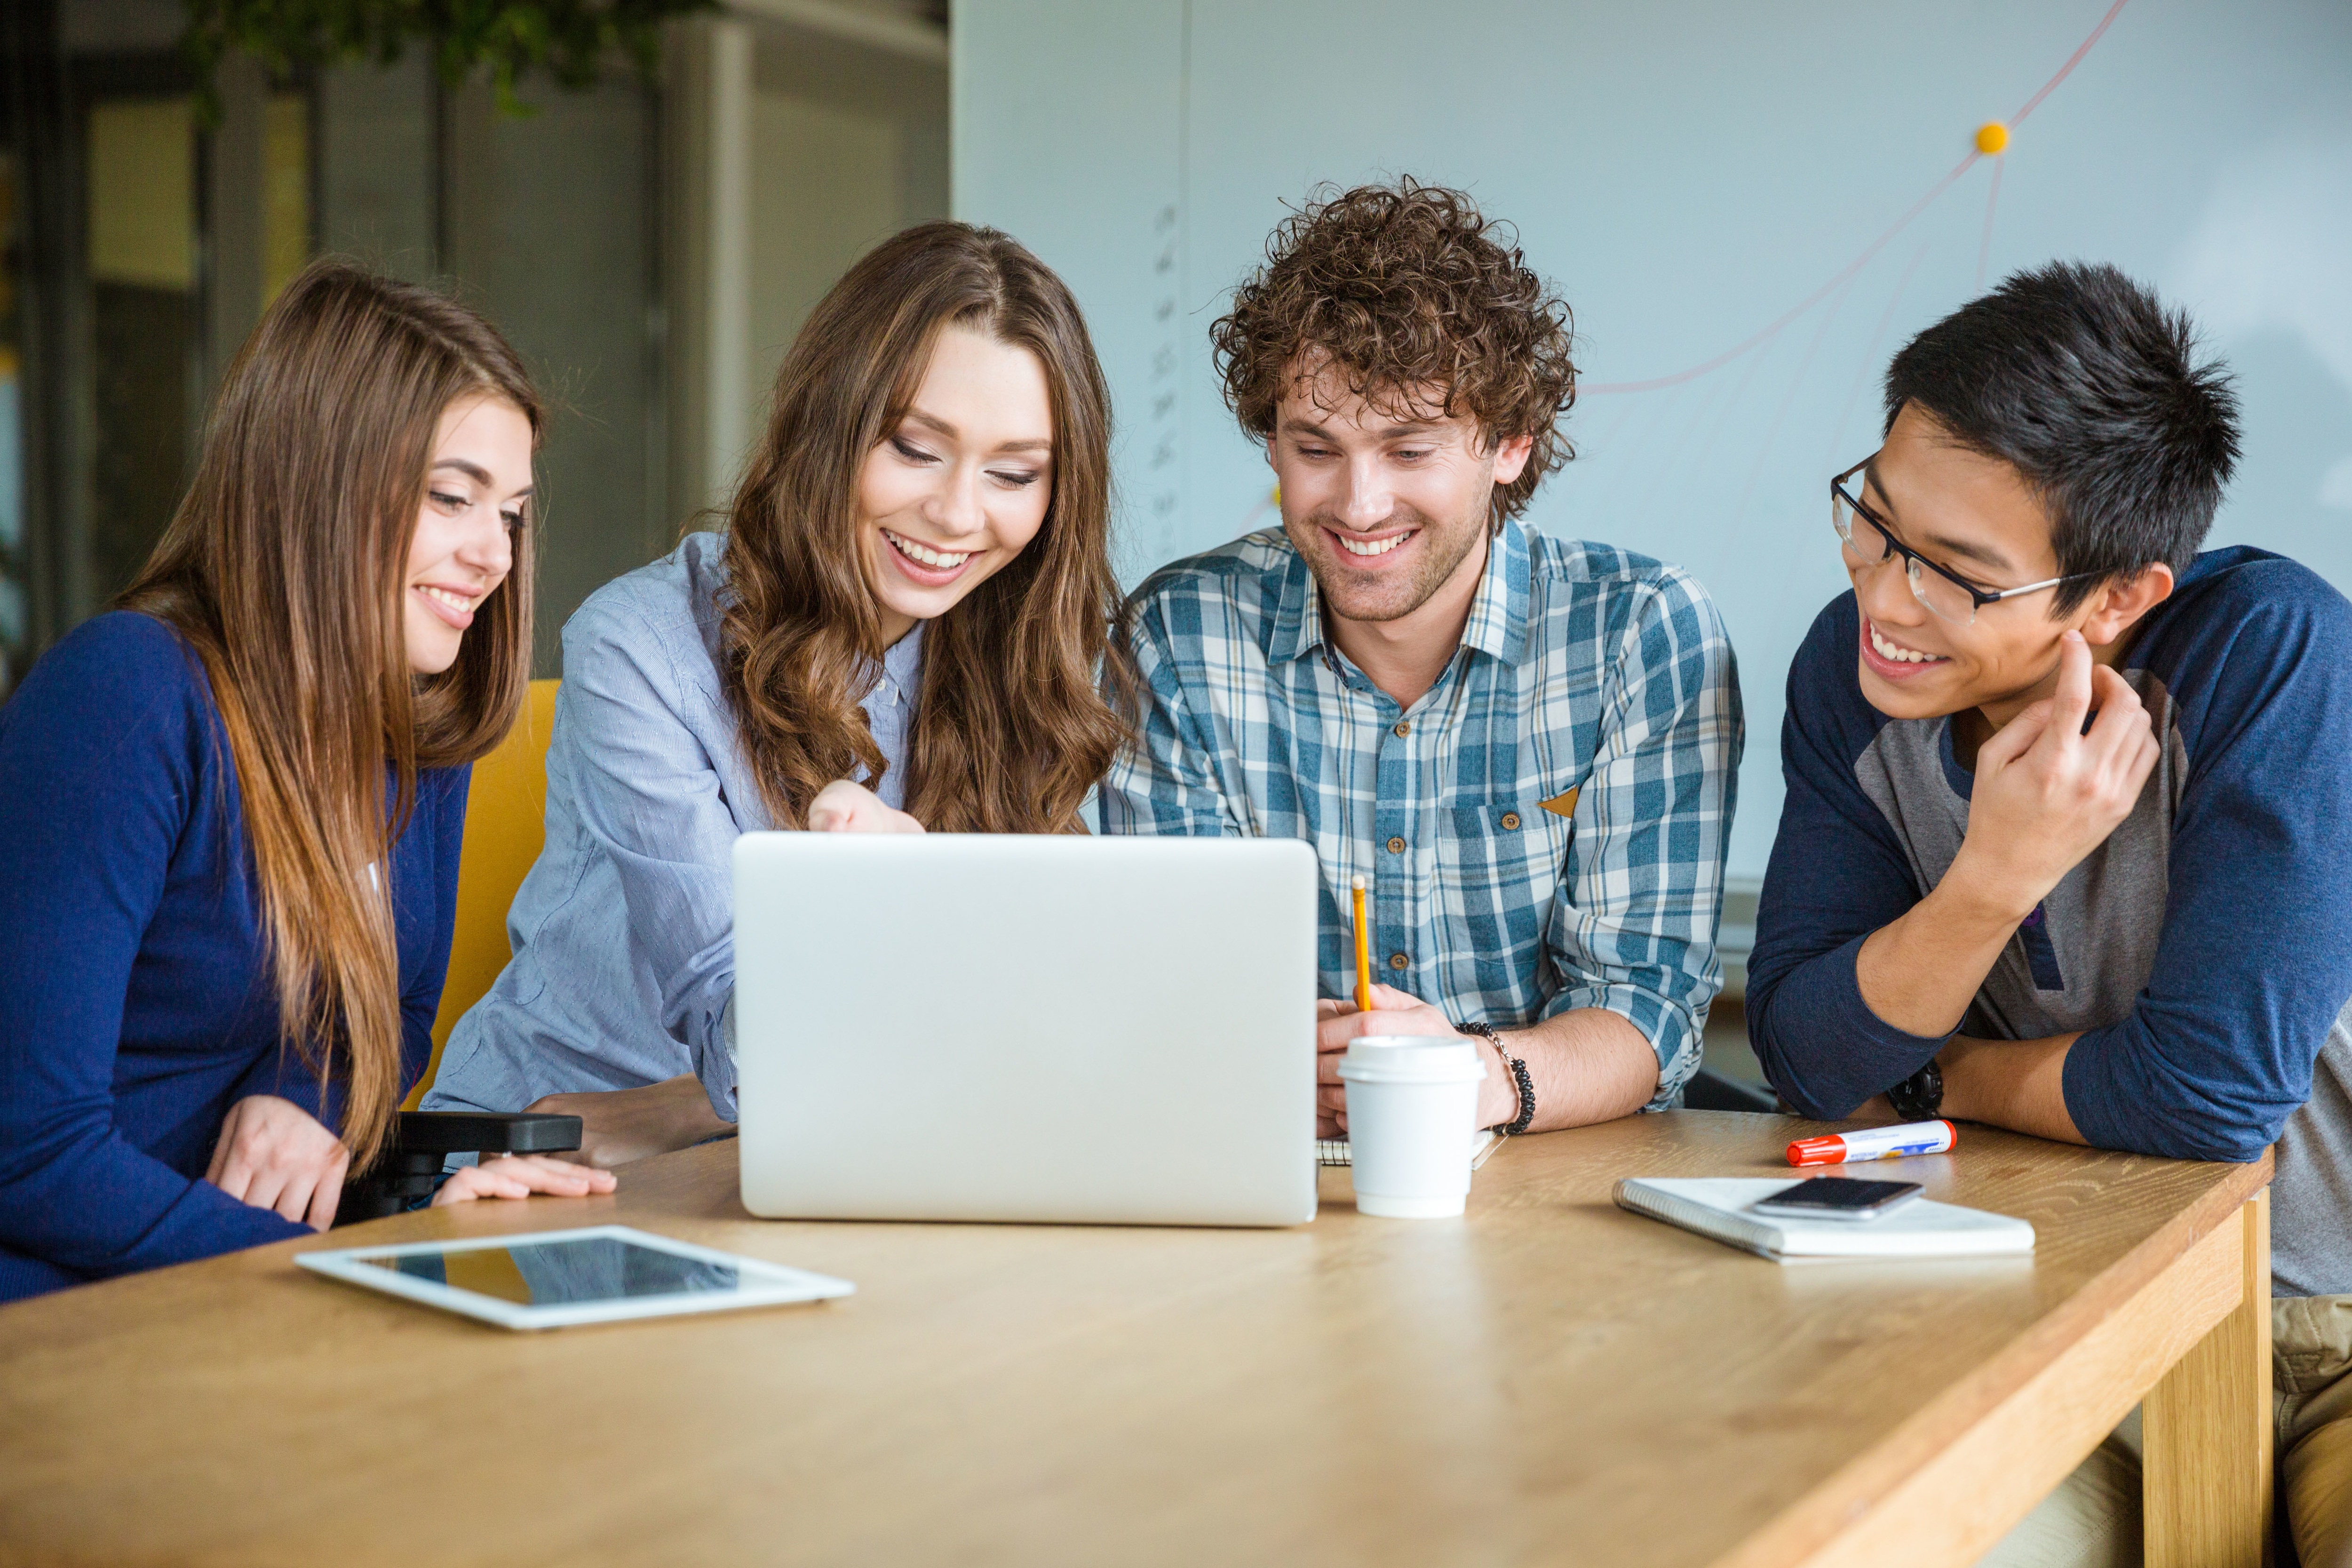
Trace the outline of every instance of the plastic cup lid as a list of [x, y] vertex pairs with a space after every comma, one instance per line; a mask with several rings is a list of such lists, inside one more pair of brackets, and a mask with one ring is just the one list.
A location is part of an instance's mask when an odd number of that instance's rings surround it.
[[1486, 1075], [1473, 1041], [1427, 1037], [1360, 1037], [1352, 1042], [1339, 1068], [1341, 1078], [1357, 1081], [1375, 1081], [1445, 1083], [1479, 1080]]

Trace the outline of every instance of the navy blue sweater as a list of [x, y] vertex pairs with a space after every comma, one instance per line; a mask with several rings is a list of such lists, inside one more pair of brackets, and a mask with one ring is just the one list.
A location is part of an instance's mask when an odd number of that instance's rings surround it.
[[[2352, 605], [2305, 567], [2258, 550], [2238, 547], [2202, 553], [2146, 623], [2117, 668], [2146, 702], [2164, 751], [2131, 818], [2063, 880], [2012, 939], [1956, 1032], [1978, 1037], [2035, 1038], [2083, 1029], [2064, 1065], [2067, 1111], [2090, 1144], [2165, 1156], [2242, 1161], [2257, 1157], [2311, 1092], [2315, 1062], [2352, 989]], [[1821, 614], [1790, 668], [1783, 737], [1786, 802], [1762, 896], [1746, 1001], [1751, 1037], [1769, 1080], [1808, 1116], [1839, 1118], [1926, 1065], [1946, 1038], [1913, 1037], [1877, 1019], [1859, 994], [1854, 963], [1864, 938], [1906, 912], [1944, 874], [1965, 830], [1970, 775], [1955, 762], [1948, 720], [1892, 721], [1868, 705], [1857, 683], [1857, 606], [1850, 592]]]
[[[146, 616], [117, 612], [84, 624], [37, 663], [0, 716], [0, 1300], [311, 1233], [268, 1210], [245, 1205], [202, 1180], [229, 1106], [250, 1094], [277, 1094], [322, 1114], [317, 1078], [279, 1044], [279, 1016], [257, 922], [257, 897], [233, 763], [201, 663], [169, 627]], [[423, 773], [414, 815], [389, 858], [403, 995], [404, 1080], [422, 1073], [447, 961], [468, 768]], [[336, 1124], [332, 1090], [320, 1120]]]

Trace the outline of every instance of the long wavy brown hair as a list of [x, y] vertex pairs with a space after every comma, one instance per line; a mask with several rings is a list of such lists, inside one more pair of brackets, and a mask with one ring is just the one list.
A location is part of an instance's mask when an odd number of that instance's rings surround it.
[[403, 626], [406, 564], [442, 414], [458, 400], [485, 394], [512, 403], [539, 432], [542, 408], [519, 357], [487, 321], [438, 294], [331, 259], [315, 264], [283, 289], [229, 367], [211, 413], [194, 483], [148, 563], [115, 604], [158, 617], [176, 629], [204, 665], [232, 756], [286, 1046], [344, 1095], [341, 1135], [362, 1169], [376, 1155], [401, 1099], [402, 994], [386, 857], [413, 810], [418, 769], [467, 763], [490, 751], [512, 726], [528, 689], [533, 574], [529, 528], [516, 535], [511, 575], [478, 609], [450, 669], [426, 678], [411, 673]]
[[724, 687], [772, 819], [797, 828], [819, 789], [862, 768], [877, 783], [887, 766], [859, 705], [879, 679], [880, 615], [858, 548], [857, 482], [864, 463], [910, 408], [941, 329], [961, 323], [1033, 352], [1044, 367], [1052, 398], [1052, 498], [1041, 530], [1020, 554], [924, 629], [922, 691], [908, 752], [907, 808], [931, 830], [1053, 833], [1079, 827], [1078, 809], [1127, 733], [1096, 687], [1119, 598], [1109, 560], [1109, 395], [1077, 304], [1059, 279], [1017, 241], [993, 230], [939, 221], [906, 230], [860, 259], [815, 308], [781, 365], [765, 436], [731, 505], [720, 646]]

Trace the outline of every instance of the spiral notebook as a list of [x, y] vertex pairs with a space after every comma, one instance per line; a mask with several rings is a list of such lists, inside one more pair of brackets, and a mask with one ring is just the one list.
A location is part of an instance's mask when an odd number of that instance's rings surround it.
[[[1352, 1164], [1351, 1148], [1349, 1139], [1342, 1137], [1317, 1139], [1318, 1163], [1322, 1166], [1349, 1167]], [[1503, 1136], [1492, 1128], [1478, 1131], [1474, 1139], [1471, 1164], [1474, 1170], [1481, 1167]]]
[[1613, 1194], [1620, 1206], [1780, 1262], [1997, 1257], [2031, 1254], [2036, 1241], [2033, 1226], [2025, 1220], [1920, 1198], [1874, 1220], [1801, 1219], [1751, 1213], [1751, 1205], [1792, 1184], [1788, 1178], [1650, 1178], [1620, 1180]]

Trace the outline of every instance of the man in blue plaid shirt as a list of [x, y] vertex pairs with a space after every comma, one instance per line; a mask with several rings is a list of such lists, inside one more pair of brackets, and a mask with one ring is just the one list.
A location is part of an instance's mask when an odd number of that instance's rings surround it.
[[[1480, 1124], [1526, 1131], [1587, 1123], [1673, 1104], [1700, 1058], [1704, 1018], [1721, 981], [1714, 943], [1743, 728], [1733, 656], [1714, 605], [1682, 571], [1618, 549], [1530, 535], [1517, 521], [1540, 479], [1571, 455], [1557, 426], [1574, 395], [1568, 310], [1462, 194], [1407, 182], [1360, 188], [1307, 207], [1287, 222], [1212, 334], [1229, 404], [1276, 470], [1283, 524], [1160, 570], [1129, 601], [1129, 639], [1141, 685], [1140, 740], [1117, 761], [1101, 797], [1107, 832], [1298, 837], [1317, 846], [1322, 868], [1319, 1110], [1326, 1135], [1345, 1130], [1338, 1056], [1358, 1034], [1477, 1035], [1486, 1067]], [[1367, 878], [1378, 986], [1372, 1014], [1354, 1008], [1350, 878]]]

